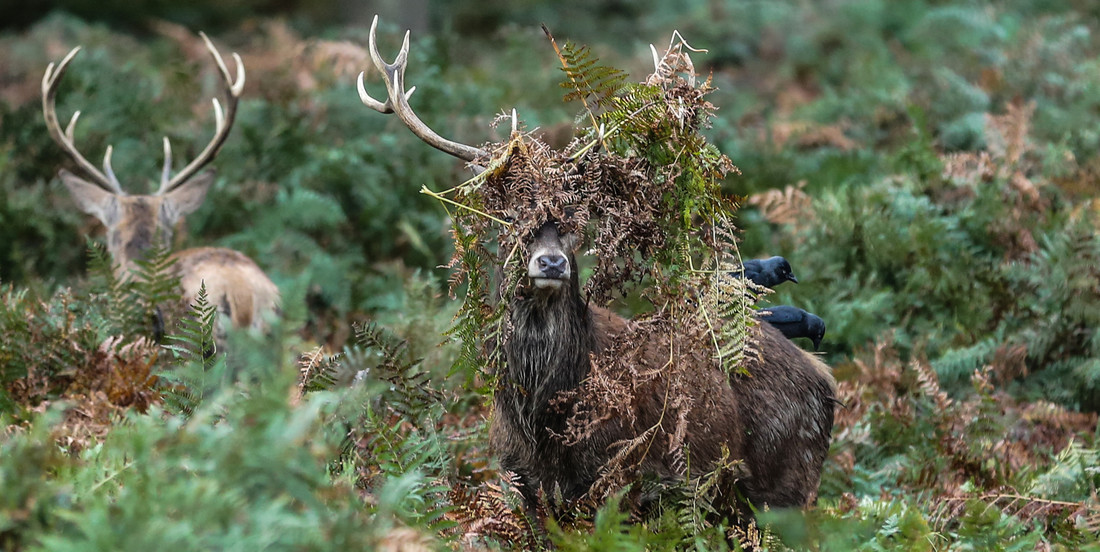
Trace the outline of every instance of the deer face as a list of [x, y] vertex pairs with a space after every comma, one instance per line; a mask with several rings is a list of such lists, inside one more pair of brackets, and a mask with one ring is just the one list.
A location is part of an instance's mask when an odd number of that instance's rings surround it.
[[74, 128], [81, 112], [75, 112], [67, 127], [62, 127], [56, 113], [56, 96], [61, 78], [81, 48], [74, 48], [59, 64], [49, 63], [42, 80], [43, 116], [50, 135], [77, 166], [85, 179], [64, 170], [60, 171], [61, 178], [82, 210], [97, 217], [107, 228], [108, 248], [117, 266], [122, 267], [138, 257], [157, 240], [170, 243], [173, 228], [183, 216], [198, 208], [213, 180], [213, 172], [199, 173], [201, 169], [212, 161], [228, 136], [234, 120], [245, 77], [243, 65], [239, 56], [232, 54], [238, 68], [236, 78], [231, 77], [222, 57], [204, 33], [199, 33], [224, 79], [225, 111], [216, 98], [213, 102], [215, 114], [215, 132], [211, 141], [198, 156], [172, 177], [171, 147], [168, 138], [164, 137], [164, 162], [159, 190], [153, 195], [129, 195], [124, 192], [111, 166], [112, 146], [107, 147], [101, 171], [81, 154], [74, 144]]
[[61, 178], [79, 207], [85, 212], [95, 216], [107, 229], [108, 250], [118, 267], [126, 267], [133, 261], [141, 258], [144, 252], [154, 244], [167, 245], [171, 242], [174, 228], [181, 218], [199, 208], [214, 178], [214, 173], [210, 171], [200, 174], [164, 195], [128, 195], [111, 192], [88, 182], [66, 171], [61, 171]]
[[528, 265], [528, 276], [537, 288], [559, 289], [565, 284], [576, 279], [576, 265], [574, 251], [578, 242], [577, 235], [570, 233], [564, 234], [560, 233], [557, 223], [551, 221], [543, 224], [535, 234], [528, 248], [530, 253]]

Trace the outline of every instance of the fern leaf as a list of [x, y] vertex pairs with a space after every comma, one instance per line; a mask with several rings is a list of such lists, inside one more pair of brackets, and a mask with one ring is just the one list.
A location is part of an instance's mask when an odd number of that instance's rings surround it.
[[164, 394], [166, 403], [177, 411], [189, 416], [207, 396], [224, 382], [227, 375], [224, 355], [218, 354], [215, 335], [217, 320], [217, 306], [209, 302], [204, 281], [200, 286], [195, 302], [190, 308], [190, 312], [179, 321], [175, 333], [166, 336], [169, 344], [163, 346], [174, 355], [177, 361], [176, 369], [158, 375], [169, 384]]
[[[587, 46], [568, 42], [557, 52], [567, 78], [559, 84], [567, 90], [563, 102], [582, 101], [595, 128], [597, 119], [595, 111], [610, 106], [626, 82], [626, 73], [616, 68], [600, 64], [598, 59]], [[588, 103], [591, 98], [595, 108]]]
[[157, 306], [175, 302], [180, 299], [179, 286], [179, 278], [175, 270], [175, 261], [168, 246], [156, 243], [148, 251], [144, 258], [135, 261], [135, 267], [133, 272], [136, 278], [137, 288], [141, 300], [149, 315], [153, 314]]

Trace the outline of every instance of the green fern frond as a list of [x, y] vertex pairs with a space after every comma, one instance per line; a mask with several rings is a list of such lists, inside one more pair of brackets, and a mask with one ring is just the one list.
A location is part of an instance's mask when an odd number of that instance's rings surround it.
[[131, 282], [121, 281], [116, 275], [113, 260], [102, 243], [86, 238], [86, 244], [89, 261], [89, 271], [90, 287], [105, 303], [104, 315], [108, 333], [117, 334], [146, 334], [148, 329], [145, 325], [143, 303], [136, 295]]
[[300, 373], [299, 388], [304, 393], [331, 389], [337, 386], [343, 378], [340, 377], [345, 371], [341, 355], [326, 355], [321, 348], [309, 353], [302, 354], [299, 359], [299, 369]]
[[179, 277], [175, 270], [175, 260], [172, 256], [172, 250], [165, 244], [159, 244], [154, 239], [154, 245], [150, 247], [145, 256], [135, 262], [132, 272], [135, 278], [136, 289], [144, 306], [151, 316], [159, 305], [165, 305], [178, 301], [181, 296], [179, 290]]
[[932, 361], [932, 365], [940, 379], [946, 383], [953, 383], [965, 381], [977, 370], [986, 365], [992, 358], [997, 349], [1001, 346], [1000, 340], [995, 337], [988, 337], [969, 346], [949, 350], [936, 360]]
[[101, 243], [95, 240], [90, 237], [86, 237], [86, 247], [88, 258], [88, 275], [93, 289], [108, 290], [113, 289], [117, 282], [114, 270], [113, 261], [105, 246]]
[[171, 250], [165, 245], [155, 243], [148, 251], [144, 258], [136, 261], [128, 274], [121, 278], [116, 275], [114, 263], [106, 249], [102, 244], [89, 239], [87, 243], [91, 286], [106, 302], [105, 317], [109, 334], [142, 335], [160, 339], [163, 328], [164, 311], [172, 309], [180, 301], [179, 280]]
[[449, 375], [462, 374], [467, 387], [472, 387], [478, 380], [491, 382], [501, 357], [499, 336], [503, 314], [503, 305], [493, 306], [489, 304], [491, 281], [483, 259], [487, 257], [476, 233], [466, 231], [456, 220], [453, 226], [456, 249], [451, 265], [460, 268], [451, 279], [450, 292], [454, 295], [460, 279], [466, 281], [466, 294], [452, 325], [445, 334], [447, 338], [458, 340], [461, 346], [458, 357], [452, 366]]
[[204, 281], [188, 314], [180, 319], [174, 332], [167, 336], [168, 343], [164, 347], [174, 355], [177, 367], [158, 375], [168, 384], [164, 392], [165, 402], [177, 412], [189, 416], [211, 393], [225, 382], [227, 375], [224, 354], [218, 354], [215, 336], [218, 314], [216, 305], [209, 302]]
[[587, 46], [568, 42], [560, 50], [559, 55], [567, 78], [559, 84], [568, 91], [564, 97], [564, 102], [577, 101], [583, 102], [590, 115], [595, 116], [594, 109], [589, 106], [589, 99], [593, 101], [596, 109], [607, 108], [626, 83], [626, 73], [616, 68], [600, 64], [598, 59]]
[[[442, 398], [431, 384], [431, 374], [423, 370], [419, 359], [411, 357], [407, 341], [395, 339], [375, 324], [356, 324], [355, 328], [357, 349], [348, 351], [348, 358], [360, 357], [358, 364], [363, 367], [363, 375], [361, 379], [385, 382], [389, 388], [387, 394], [386, 409], [408, 420], [420, 420], [442, 404]], [[377, 362], [367, 363], [368, 356]]]
[[652, 140], [654, 131], [661, 129], [660, 118], [664, 114], [663, 101], [664, 92], [659, 86], [640, 84], [632, 84], [623, 88], [620, 94], [610, 100], [608, 104], [613, 107], [602, 114], [600, 120], [605, 124], [608, 134], [625, 139], [632, 145], [640, 144], [644, 140]]

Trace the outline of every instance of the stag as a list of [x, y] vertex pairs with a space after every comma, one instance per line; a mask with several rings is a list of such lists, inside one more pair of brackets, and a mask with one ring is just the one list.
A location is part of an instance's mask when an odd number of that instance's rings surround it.
[[[235, 81], [231, 76], [222, 57], [206, 35], [200, 33], [225, 83], [225, 112], [217, 98], [213, 98], [216, 126], [213, 138], [197, 157], [173, 176], [171, 144], [166, 136], [163, 141], [164, 159], [159, 189], [152, 195], [129, 195], [123, 190], [111, 164], [112, 146], [107, 147], [101, 171], [78, 151], [74, 143], [74, 129], [81, 111], [75, 112], [63, 131], [56, 112], [56, 99], [59, 83], [70, 63], [80, 50], [79, 46], [70, 51], [57, 65], [49, 63], [42, 81], [43, 115], [50, 135], [76, 165], [83, 178], [64, 169], [59, 170], [59, 176], [81, 210], [96, 217], [106, 227], [107, 245], [118, 277], [127, 278], [135, 260], [141, 259], [155, 243], [167, 247], [171, 242], [174, 228], [183, 218], [201, 205], [216, 175], [213, 170], [199, 171], [213, 160], [230, 134], [246, 75], [240, 57], [233, 52], [237, 70]], [[279, 310], [280, 295], [277, 287], [253, 261], [238, 251], [214, 247], [200, 247], [178, 251], [171, 256], [175, 272], [179, 276], [183, 300], [194, 303], [200, 288], [204, 283], [210, 302], [237, 327], [264, 328], [268, 319]]]
[[[577, 236], [560, 230], [557, 222], [548, 219], [528, 240], [527, 291], [512, 298], [507, 308], [513, 330], [502, 344], [506, 365], [494, 400], [490, 443], [504, 468], [517, 474], [528, 503], [534, 503], [540, 489], [551, 496], [558, 493], [567, 500], [585, 496], [612, 459], [616, 445], [637, 437], [636, 427], [669, 427], [661, 418], [663, 381], [658, 380], [634, 402], [633, 423], [611, 419], [576, 442], [562, 440], [571, 412], [560, 403], [561, 396], [577, 389], [592, 372], [592, 360], [628, 334], [634, 322], [591, 304], [581, 294], [575, 255]], [[759, 324], [750, 329], [761, 354], [747, 360], [746, 374], [729, 375], [713, 362], [698, 368], [709, 390], [703, 404], [689, 410], [685, 442], [693, 465], [707, 471], [721, 460], [724, 449], [743, 463], [747, 472], [736, 485], [753, 506], [800, 507], [813, 503], [830, 441], [837, 392], [830, 369], [814, 356], [800, 349], [769, 324]], [[357, 88], [363, 104], [382, 113], [393, 113], [423, 141], [468, 163], [487, 156], [481, 149], [446, 140], [424, 125], [407, 102], [414, 89], [405, 90], [404, 75], [409, 46], [408, 32], [395, 62], [386, 63], [375, 46], [376, 16], [369, 33], [369, 53], [387, 88], [387, 100], [377, 101], [366, 92], [361, 72]], [[663, 479], [683, 477], [682, 469], [666, 447], [651, 446], [639, 462], [640, 472]], [[661, 371], [668, 359], [666, 343], [642, 344], [641, 372]]]

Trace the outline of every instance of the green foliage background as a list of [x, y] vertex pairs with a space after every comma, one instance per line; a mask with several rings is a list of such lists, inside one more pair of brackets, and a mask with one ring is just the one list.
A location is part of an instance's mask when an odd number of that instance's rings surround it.
[[[365, 68], [366, 25], [344, 22], [341, 3], [243, 2], [141, 3], [90, 11], [82, 2], [57, 2], [11, 16], [0, 33], [0, 419], [0, 549], [26, 549], [374, 549], [391, 546], [523, 548], [532, 544], [485, 449], [484, 397], [448, 375], [459, 346], [443, 339], [457, 306], [444, 295], [451, 241], [443, 209], [417, 189], [447, 189], [472, 175], [357, 99], [354, 76]], [[564, 549], [716, 549], [751, 540], [775, 549], [1094, 549], [1099, 525], [1096, 416], [1100, 403], [1100, 11], [1089, 1], [934, 2], [930, 0], [566, 2], [427, 2], [427, 28], [413, 33], [408, 77], [417, 113], [442, 135], [474, 144], [507, 136], [488, 124], [498, 112], [517, 107], [524, 122], [559, 141], [581, 108], [562, 102], [558, 61], [537, 24], [541, 22], [639, 80], [652, 70], [647, 44], [664, 47], [674, 28], [703, 53], [692, 56], [719, 88], [709, 99], [719, 110], [710, 140], [740, 168], [725, 190], [746, 199], [738, 221], [745, 257], [783, 254], [803, 283], [783, 286], [765, 301], [805, 307], [826, 319], [825, 356], [841, 381], [842, 408], [816, 510], [765, 514], [769, 527], [730, 539], [684, 501], [637, 525], [609, 505], [592, 520], [551, 526], [544, 538]], [[141, 344], [141, 317], [125, 311], [125, 293], [103, 282], [84, 239], [101, 231], [74, 206], [55, 173], [68, 163], [42, 126], [38, 88], [43, 69], [77, 44], [85, 46], [61, 85], [59, 115], [83, 111], [75, 140], [91, 160], [114, 143], [114, 165], [128, 190], [149, 189], [160, 165], [160, 136], [171, 137], [179, 159], [197, 154], [213, 129], [209, 100], [218, 84], [193, 31], [210, 30], [221, 48], [243, 54], [249, 78], [236, 125], [216, 163], [220, 176], [202, 208], [189, 218], [179, 244], [232, 246], [255, 259], [282, 289], [286, 316], [270, 337], [233, 336], [233, 357], [202, 358], [202, 324], [176, 331], [183, 341], [168, 349]], [[400, 14], [383, 12], [380, 37], [386, 58], [397, 52]], [[151, 373], [174, 385], [163, 401], [152, 400]], [[354, 331], [353, 324], [368, 321], [384, 332]]]

